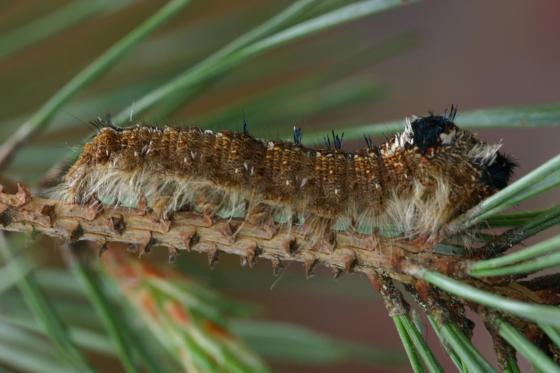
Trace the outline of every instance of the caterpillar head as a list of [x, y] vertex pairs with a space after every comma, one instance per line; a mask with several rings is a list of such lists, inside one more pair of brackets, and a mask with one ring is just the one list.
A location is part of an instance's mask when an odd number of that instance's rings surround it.
[[496, 190], [500, 190], [506, 187], [509, 183], [512, 175], [517, 164], [508, 157], [497, 151], [496, 156], [492, 162], [490, 162], [483, 167], [482, 182]]
[[507, 186], [511, 178], [514, 169], [517, 165], [507, 156], [499, 152], [502, 144], [488, 144], [479, 140], [470, 132], [459, 128], [453, 121], [457, 112], [456, 108], [452, 107], [450, 114], [438, 115], [430, 114], [429, 116], [416, 118], [409, 124], [409, 137], [413, 146], [417, 147], [422, 154], [426, 154], [429, 149], [435, 149], [443, 147], [454, 147], [458, 149], [469, 158], [470, 162], [475, 165], [480, 169], [480, 181], [493, 190], [500, 190]]

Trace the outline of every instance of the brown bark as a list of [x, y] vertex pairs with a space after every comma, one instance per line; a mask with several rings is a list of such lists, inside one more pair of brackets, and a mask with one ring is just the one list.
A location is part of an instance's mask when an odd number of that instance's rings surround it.
[[213, 219], [191, 212], [177, 212], [169, 220], [161, 219], [154, 211], [116, 207], [71, 204], [59, 201], [34, 197], [25, 187], [20, 185], [17, 194], [0, 193], [0, 221], [2, 230], [24, 232], [36, 231], [47, 235], [73, 241], [83, 240], [96, 242], [102, 248], [107, 242], [119, 242], [129, 244], [141, 254], [152, 245], [164, 246], [170, 249], [170, 257], [182, 250], [207, 253], [211, 266], [222, 252], [241, 256], [244, 262], [252, 266], [257, 258], [269, 259], [276, 270], [282, 267], [283, 263], [293, 261], [302, 263], [308, 275], [318, 263], [333, 269], [336, 275], [346, 272], [357, 272], [372, 275], [382, 272], [401, 282], [410, 283], [412, 278], [406, 274], [407, 268], [419, 266], [432, 269], [455, 277], [459, 271], [459, 258], [434, 254], [428, 245], [415, 242], [354, 233], [340, 232], [330, 240], [310, 238], [302, 227], [290, 227], [283, 225], [272, 225], [256, 226], [239, 219]]

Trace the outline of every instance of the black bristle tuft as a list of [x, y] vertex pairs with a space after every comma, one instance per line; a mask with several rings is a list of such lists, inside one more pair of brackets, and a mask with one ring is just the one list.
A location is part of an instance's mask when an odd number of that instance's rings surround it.
[[332, 130], [333, 141], [335, 150], [341, 150], [342, 148], [342, 142], [344, 135], [344, 133], [343, 132], [340, 136], [333, 131], [335, 130]]
[[454, 121], [458, 112], [458, 106], [456, 105], [452, 105], [451, 108], [449, 117], [448, 117], [449, 119]]
[[374, 148], [373, 139], [369, 136], [364, 134], [363, 136], [366, 144], [366, 147], [371, 150], [372, 149]]
[[450, 110], [449, 108], [449, 113], [447, 107], [444, 111], [444, 117], [452, 121], [455, 120], [458, 110], [458, 106], [452, 104]]
[[243, 134], [245, 135], [249, 135], [248, 124], [248, 123], [245, 117], [244, 116], [243, 123]]
[[324, 137], [324, 143], [325, 147], [329, 150], [331, 149], [331, 143], [330, 138], [328, 135]]
[[334, 147], [334, 150], [338, 151], [342, 149], [342, 148], [344, 133], [340, 135], [336, 134], [334, 130], [332, 130], [332, 142], [331, 144], [331, 139], [328, 135], [324, 137], [324, 144], [327, 149], [332, 150]]
[[298, 145], [302, 145], [302, 132], [301, 128], [294, 126], [293, 129], [293, 138], [294, 144]]
[[495, 160], [491, 164], [486, 166], [482, 175], [482, 182], [491, 187], [495, 189], [500, 190], [506, 187], [509, 183], [515, 169], [518, 165], [510, 158], [500, 153], [498, 153]]

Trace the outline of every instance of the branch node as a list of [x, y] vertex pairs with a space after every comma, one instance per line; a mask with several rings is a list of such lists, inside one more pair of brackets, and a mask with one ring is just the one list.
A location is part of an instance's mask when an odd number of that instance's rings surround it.
[[297, 242], [296, 238], [292, 235], [290, 235], [280, 242], [280, 246], [283, 251], [289, 256], [293, 256], [291, 255], [296, 251], [297, 247]]
[[0, 203], [0, 225], [4, 227], [8, 226], [11, 222], [11, 217], [10, 213], [9, 206], [3, 203]]
[[312, 278], [314, 269], [318, 262], [317, 258], [313, 256], [308, 256], [304, 261], [305, 274], [307, 279]]
[[183, 246], [186, 251], [191, 251], [191, 248], [198, 243], [199, 239], [198, 235], [196, 233], [196, 228], [192, 227], [184, 227], [186, 228], [182, 228], [180, 234], [179, 234], [181, 239], [183, 243]]
[[218, 262], [219, 258], [219, 251], [216, 245], [214, 243], [211, 248], [208, 251], [208, 261], [209, 265], [212, 270], [215, 268], [215, 264]]
[[357, 260], [357, 258], [356, 253], [352, 250], [348, 249], [344, 255], [343, 260], [344, 268], [344, 272], [349, 273], [350, 273]]
[[278, 276], [283, 268], [284, 268], [284, 266], [280, 259], [276, 257], [275, 257], [271, 259], [271, 261], [273, 273], [274, 276]]
[[53, 227], [52, 226], [55, 220], [56, 216], [55, 209], [55, 205], [53, 204], [45, 204], [41, 209], [41, 215], [42, 215], [48, 218], [49, 222], [49, 226]]
[[333, 273], [333, 279], [338, 279], [343, 272], [343, 270], [337, 267], [336, 267], [332, 269]]
[[258, 246], [256, 241], [252, 240], [251, 240], [246, 243], [246, 244], [244, 248], [245, 253], [246, 253], [244, 257], [241, 258], [244, 262], [244, 266], [246, 263], [251, 270], [253, 268], [256, 261], [256, 257], [258, 256]]
[[101, 258], [104, 252], [106, 252], [108, 249], [108, 245], [106, 241], [101, 243], [98, 246], [97, 254], [98, 258]]
[[179, 251], [177, 248], [169, 246], [168, 249], [168, 262], [170, 263], [174, 263], [179, 255]]
[[17, 194], [16, 192], [15, 196], [17, 199], [18, 204], [14, 205], [17, 207], [27, 204], [31, 199], [32, 198], [31, 191], [24, 185], [18, 182], [17, 187]]
[[121, 215], [114, 215], [116, 216], [112, 216], [107, 219], [107, 223], [110, 229], [120, 235], [125, 231], [126, 227], [123, 216]]
[[69, 230], [69, 236], [66, 238], [71, 242], [75, 242], [79, 240], [83, 233], [83, 230], [80, 223], [76, 221], [74, 221], [70, 224], [72, 225], [70, 229]]
[[368, 277], [373, 288], [380, 293], [385, 303], [386, 308], [389, 314], [389, 316], [402, 315], [408, 314], [409, 306], [402, 294], [396, 287], [392, 279], [386, 273], [379, 273], [375, 274], [369, 274]]

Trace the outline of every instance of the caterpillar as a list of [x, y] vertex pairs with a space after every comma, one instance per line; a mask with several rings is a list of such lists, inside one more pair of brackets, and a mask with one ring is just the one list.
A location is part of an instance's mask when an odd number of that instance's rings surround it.
[[232, 217], [241, 216], [255, 224], [279, 223], [306, 227], [317, 236], [333, 234], [340, 230], [387, 234], [410, 238], [440, 239], [450, 221], [508, 184], [516, 163], [499, 151], [501, 144], [488, 144], [478, 140], [474, 134], [460, 128], [454, 123], [456, 108], [452, 108], [448, 114], [408, 118], [401, 132], [377, 147], [366, 137], [366, 146], [352, 153], [342, 150], [342, 138], [336, 135], [322, 146], [308, 148], [302, 144], [301, 129], [294, 128], [294, 142], [265, 140], [252, 137], [245, 128], [242, 132], [223, 131], [217, 132], [195, 128], [154, 127], [141, 124], [120, 128], [108, 122], [98, 121], [98, 132], [83, 148], [81, 154], [54, 191], [56, 197], [65, 201], [84, 204], [96, 200], [109, 204], [137, 207], [141, 205], [159, 209], [166, 217], [179, 210], [193, 210], [208, 216]]

